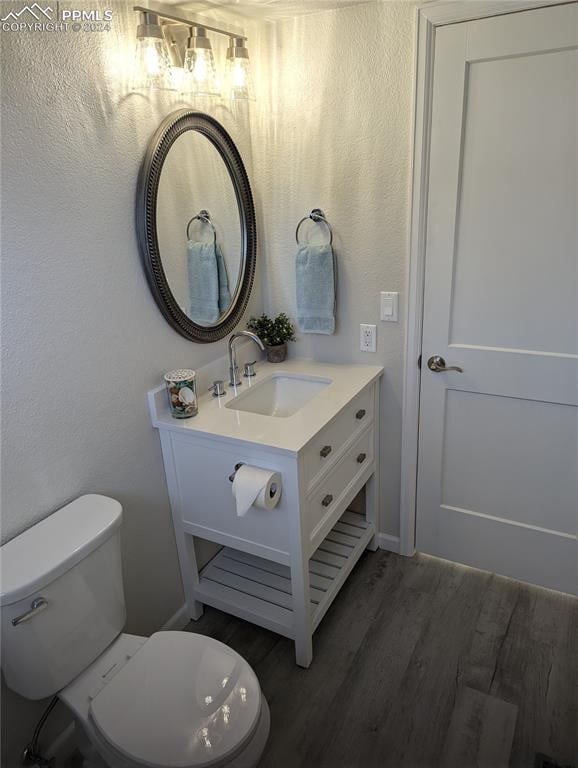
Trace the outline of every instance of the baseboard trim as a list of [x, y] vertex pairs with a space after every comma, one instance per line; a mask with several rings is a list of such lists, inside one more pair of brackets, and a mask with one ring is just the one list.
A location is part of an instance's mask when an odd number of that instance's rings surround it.
[[160, 631], [179, 631], [184, 629], [190, 621], [186, 604], [183, 604], [168, 620], [162, 627]]
[[378, 544], [379, 548], [385, 550], [400, 554], [400, 537], [388, 535], [389, 534], [379, 533], [377, 536]]

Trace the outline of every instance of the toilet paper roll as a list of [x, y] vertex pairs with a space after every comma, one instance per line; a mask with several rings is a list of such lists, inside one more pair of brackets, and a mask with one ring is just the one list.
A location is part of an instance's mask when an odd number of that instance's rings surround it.
[[236, 501], [237, 515], [242, 517], [253, 506], [267, 510], [273, 510], [277, 505], [281, 495], [282, 481], [281, 476], [278, 472], [244, 464], [236, 471], [233, 482], [232, 492]]

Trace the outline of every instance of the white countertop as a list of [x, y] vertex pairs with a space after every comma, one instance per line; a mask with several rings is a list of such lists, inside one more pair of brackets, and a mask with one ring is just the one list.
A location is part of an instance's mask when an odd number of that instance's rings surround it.
[[[384, 368], [380, 366], [327, 364], [303, 359], [292, 359], [280, 364], [261, 362], [256, 365], [257, 376], [252, 379], [243, 379], [243, 384], [237, 387], [226, 385], [227, 395], [217, 399], [210, 394], [204, 394], [199, 397], [199, 413], [195, 417], [179, 420], [170, 415], [166, 390], [164, 384], [149, 392], [149, 401], [152, 423], [156, 428], [217, 439], [236, 440], [258, 446], [265, 446], [277, 451], [292, 453], [297, 453], [340, 411], [362, 390], [382, 375]], [[330, 379], [331, 383], [315, 396], [293, 415], [286, 417], [277, 417], [236, 410], [225, 407], [231, 400], [252, 386], [257, 386], [274, 374], [281, 375], [286, 373]]]

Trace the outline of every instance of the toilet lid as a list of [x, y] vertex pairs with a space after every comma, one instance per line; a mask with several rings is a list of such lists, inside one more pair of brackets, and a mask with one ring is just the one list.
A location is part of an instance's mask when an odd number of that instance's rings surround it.
[[261, 704], [260, 686], [254, 672], [246, 661], [229, 647], [213, 639], [192, 633], [167, 631], [154, 634], [96, 696], [90, 704], [90, 715], [99, 732], [112, 747], [130, 760], [154, 768], [201, 768], [219, 763], [236, 752], [252, 734], [259, 719]]

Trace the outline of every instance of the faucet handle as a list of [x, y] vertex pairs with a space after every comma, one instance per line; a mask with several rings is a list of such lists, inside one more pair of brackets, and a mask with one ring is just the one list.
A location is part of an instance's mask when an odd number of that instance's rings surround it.
[[225, 395], [226, 391], [224, 387], [224, 380], [215, 380], [209, 389], [212, 393], [214, 397], [221, 397]]
[[250, 378], [256, 376], [256, 372], [254, 367], [256, 363], [256, 361], [252, 361], [254, 362], [246, 362], [244, 365], [244, 377]]

